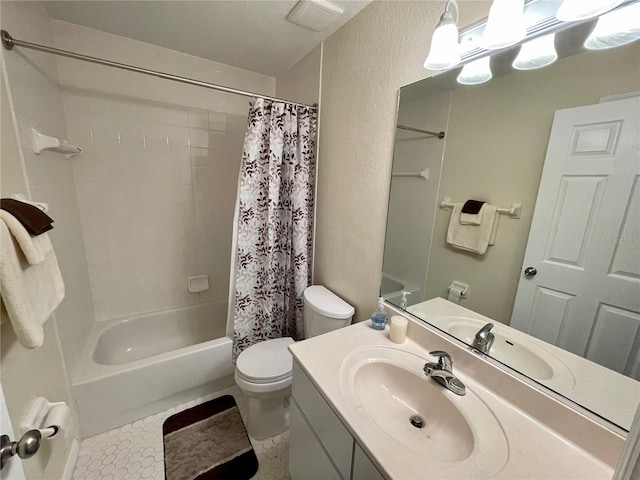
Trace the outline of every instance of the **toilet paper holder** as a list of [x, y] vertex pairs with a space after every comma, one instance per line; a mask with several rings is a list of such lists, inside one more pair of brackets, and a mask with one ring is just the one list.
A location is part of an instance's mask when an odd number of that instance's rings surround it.
[[459, 294], [461, 298], [467, 298], [469, 289], [469, 285], [461, 282], [455, 281], [454, 281], [448, 286], [448, 290], [450, 293], [453, 288], [455, 292], [456, 290], [460, 290], [460, 294]]
[[47, 439], [55, 436], [62, 430], [63, 435], [66, 436], [71, 416], [71, 410], [65, 402], [51, 402], [43, 397], [38, 397], [33, 402], [21, 425], [21, 430], [23, 434], [31, 430], [38, 430], [41, 434], [43, 439]]

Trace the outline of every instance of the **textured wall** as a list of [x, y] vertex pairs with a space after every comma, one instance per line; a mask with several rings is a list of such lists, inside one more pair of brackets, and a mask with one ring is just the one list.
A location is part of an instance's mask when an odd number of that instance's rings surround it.
[[[441, 15], [444, 1], [396, 2], [373, 2], [324, 43], [322, 78], [322, 127], [320, 132], [316, 238], [315, 282], [325, 285], [356, 307], [356, 321], [368, 318], [375, 307], [381, 276], [386, 216], [389, 191], [398, 90], [402, 86], [430, 75], [422, 66], [428, 51], [431, 34]], [[461, 1], [461, 24], [466, 25], [484, 17], [488, 14], [489, 1]]]
[[320, 95], [320, 90], [322, 51], [322, 45], [319, 45], [297, 62], [283, 74], [276, 78], [276, 97], [283, 98], [291, 101], [309, 104], [318, 103]]

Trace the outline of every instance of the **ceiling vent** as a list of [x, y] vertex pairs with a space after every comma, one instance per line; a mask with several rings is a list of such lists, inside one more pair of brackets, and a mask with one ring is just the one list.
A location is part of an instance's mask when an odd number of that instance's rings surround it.
[[318, 32], [323, 30], [339, 15], [343, 14], [344, 10], [336, 5], [324, 0], [300, 0], [287, 16], [287, 20], [295, 24], [310, 30]]

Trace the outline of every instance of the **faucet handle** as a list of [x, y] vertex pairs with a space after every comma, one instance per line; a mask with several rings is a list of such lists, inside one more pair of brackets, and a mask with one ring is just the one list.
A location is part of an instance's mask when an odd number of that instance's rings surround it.
[[438, 358], [438, 363], [441, 368], [445, 369], [450, 371], [452, 367], [452, 361], [450, 356], [446, 351], [432, 351], [428, 353], [433, 356]]

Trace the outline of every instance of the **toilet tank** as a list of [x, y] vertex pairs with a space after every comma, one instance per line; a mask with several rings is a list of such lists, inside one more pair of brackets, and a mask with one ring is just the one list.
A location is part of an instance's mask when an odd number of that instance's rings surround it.
[[309, 338], [350, 325], [355, 309], [339, 297], [324, 287], [319, 285], [307, 287], [304, 293], [304, 337]]

